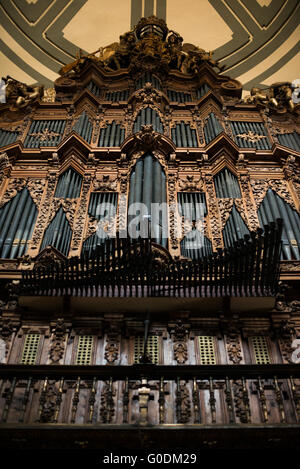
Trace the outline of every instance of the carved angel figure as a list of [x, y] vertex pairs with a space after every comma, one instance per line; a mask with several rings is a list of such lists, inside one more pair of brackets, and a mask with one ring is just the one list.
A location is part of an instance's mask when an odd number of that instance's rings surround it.
[[2, 78], [6, 85], [6, 102], [10, 104], [10, 111], [16, 111], [26, 107], [31, 104], [32, 104], [43, 96], [44, 86], [32, 85], [28, 85], [17, 80], [8, 75], [6, 78]]
[[259, 104], [263, 106], [268, 106], [271, 108], [276, 109], [279, 113], [284, 113], [288, 111], [293, 111], [300, 106], [294, 104], [292, 97], [293, 90], [291, 82], [279, 82], [273, 84], [269, 87], [264, 90], [260, 88], [256, 87], [252, 87], [250, 94], [243, 99], [244, 102], [249, 103]]

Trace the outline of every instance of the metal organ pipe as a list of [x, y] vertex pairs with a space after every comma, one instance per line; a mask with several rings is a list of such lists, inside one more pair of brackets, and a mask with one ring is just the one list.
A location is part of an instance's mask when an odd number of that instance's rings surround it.
[[[88, 211], [89, 215], [93, 216], [96, 220], [100, 221], [102, 218], [106, 217], [110, 218], [116, 214], [117, 208], [117, 193], [113, 193], [109, 192], [105, 193], [101, 192], [91, 193]], [[101, 245], [105, 240], [109, 236], [102, 237], [97, 234], [99, 234], [97, 231], [83, 242], [82, 254], [88, 253], [89, 255]], [[100, 206], [101, 210], [98, 210]]]
[[[166, 178], [162, 167], [152, 154], [146, 154], [138, 160], [131, 174], [129, 198], [130, 203], [143, 203], [147, 206], [149, 216], [151, 213], [152, 203], [162, 203], [166, 201]], [[162, 237], [162, 227], [167, 225], [167, 216], [164, 211], [163, 214], [158, 217], [153, 213], [152, 219], [154, 224], [152, 228], [156, 241], [164, 246], [167, 244], [167, 239]], [[129, 222], [131, 217], [127, 218]], [[159, 226], [157, 226], [157, 221]]]
[[232, 210], [223, 230], [223, 235], [224, 243], [225, 247], [229, 247], [233, 245], [236, 240], [243, 238], [247, 234], [249, 234], [249, 231], [246, 225], [234, 204]]
[[22, 239], [22, 235], [23, 235], [26, 222], [28, 218], [29, 212], [31, 208], [31, 199], [30, 197], [26, 197], [25, 205], [20, 222], [15, 232], [10, 254], [11, 258], [17, 257], [17, 252], [19, 248], [20, 243]]
[[80, 195], [81, 187], [82, 183], [82, 179], [81, 175], [71, 168], [67, 169], [59, 178], [56, 189], [55, 193], [55, 197], [60, 198], [78, 198]]
[[22, 219], [21, 218], [26, 201], [27, 195], [26, 190], [23, 189], [20, 196], [12, 222], [10, 224], [9, 228], [7, 232], [2, 251], [1, 257], [6, 258], [11, 250], [16, 230], [17, 230], [17, 224], [13, 221], [18, 220]]
[[241, 194], [238, 179], [226, 168], [225, 168], [217, 174], [214, 179], [216, 194], [218, 198], [241, 198]]
[[15, 258], [19, 256], [19, 253], [25, 253], [27, 245], [27, 240], [29, 239], [28, 228], [30, 228], [32, 233], [37, 214], [37, 210], [33, 201], [27, 188], [24, 188], [22, 191], [18, 192], [16, 196], [5, 204], [0, 211], [0, 227], [2, 228], [0, 232], [0, 253], [2, 258]]
[[300, 260], [300, 215], [286, 202], [277, 194], [270, 189], [267, 192], [265, 197], [259, 206], [258, 213], [259, 220], [262, 227], [270, 222], [274, 221], [278, 218], [282, 218], [283, 222], [282, 233], [282, 248], [283, 258], [288, 260], [293, 259]]
[[34, 226], [38, 211], [35, 205], [32, 200], [31, 205], [31, 207], [24, 230], [23, 234], [22, 232], [22, 237], [16, 257], [21, 257], [24, 253], [25, 255], [26, 249], [27, 241], [30, 240], [33, 232]]

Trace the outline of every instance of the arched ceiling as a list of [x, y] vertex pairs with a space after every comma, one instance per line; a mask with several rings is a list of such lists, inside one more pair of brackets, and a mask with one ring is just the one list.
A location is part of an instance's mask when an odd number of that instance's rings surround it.
[[92, 52], [103, 46], [119, 40], [119, 36], [136, 24], [141, 17], [154, 14], [166, 20], [169, 29], [173, 29], [182, 35], [185, 42], [193, 43], [206, 50], [214, 51], [214, 57], [226, 66], [223, 73], [241, 81], [247, 91], [254, 85], [268, 86], [277, 81], [292, 81], [300, 76], [300, 0], [124, 0], [0, 0], [0, 59], [2, 76], [10, 75], [29, 84], [35, 82], [42, 83], [49, 87], [58, 76], [58, 71], [62, 65], [73, 61], [78, 49], [88, 52]]

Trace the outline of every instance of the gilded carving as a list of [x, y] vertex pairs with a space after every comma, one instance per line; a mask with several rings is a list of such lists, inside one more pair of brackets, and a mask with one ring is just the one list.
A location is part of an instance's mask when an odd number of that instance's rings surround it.
[[247, 103], [253, 103], [263, 107], [269, 107], [275, 110], [279, 113], [294, 112], [298, 112], [300, 105], [294, 103], [292, 97], [293, 90], [292, 83], [288, 82], [280, 82], [272, 84], [269, 88], [267, 92], [257, 87], [252, 87], [250, 95], [246, 96], [243, 101]]
[[219, 211], [218, 203], [215, 194], [213, 176], [209, 174], [205, 174], [204, 178], [207, 197], [209, 220], [212, 236], [212, 243], [215, 248], [222, 248], [223, 244], [221, 232], [221, 228], [222, 224]]
[[169, 206], [169, 235], [171, 243], [171, 248], [174, 250], [178, 249], [178, 239], [176, 235], [178, 231], [179, 223], [178, 218], [176, 198], [176, 189], [177, 175], [173, 173], [168, 175], [167, 184], [168, 184]]
[[[81, 196], [80, 198], [78, 210], [76, 215], [76, 219], [74, 220], [72, 241], [71, 244], [71, 252], [79, 249], [83, 235], [84, 227], [86, 222], [88, 206], [88, 196], [90, 188], [91, 182], [91, 175], [86, 175], [83, 180], [82, 187]], [[88, 215], [88, 220], [90, 220], [90, 215]], [[88, 230], [90, 225], [88, 223]], [[95, 218], [94, 220], [94, 226], [95, 224]]]
[[42, 203], [39, 208], [39, 212], [33, 233], [30, 246], [32, 250], [37, 249], [38, 245], [41, 241], [44, 230], [48, 223], [49, 218], [51, 214], [49, 210], [49, 204], [51, 204], [54, 192], [54, 188], [56, 183], [56, 175], [49, 175], [48, 180], [46, 192], [44, 201]]
[[134, 96], [137, 101], [142, 103], [144, 105], [150, 104], [155, 105], [155, 104], [160, 102], [162, 98], [162, 93], [155, 89], [152, 84], [148, 82], [149, 83], [146, 83], [144, 87], [134, 93]]
[[288, 185], [286, 181], [282, 179], [268, 179], [251, 179], [250, 182], [254, 198], [257, 208], [258, 208], [265, 196], [267, 191], [269, 188], [273, 190], [282, 198], [295, 209], [296, 209], [295, 205], [289, 190]]
[[[248, 223], [246, 223], [252, 231], [256, 230], [260, 226], [259, 221], [257, 215], [257, 209], [252, 200], [250, 185], [249, 186], [250, 179], [248, 174], [244, 175], [240, 175], [239, 180], [243, 196], [243, 201], [246, 207], [247, 219]], [[244, 210], [241, 206], [239, 212], [245, 221], [246, 221], [242, 214], [244, 214]]]
[[[1, 340], [0, 347], [0, 363], [5, 363], [11, 343], [13, 333], [16, 328], [16, 326], [11, 320], [11, 319], [0, 316], [0, 342]], [[0, 303], [0, 309], [2, 309], [1, 306], [1, 300]]]
[[11, 167], [10, 166], [10, 164], [8, 156], [6, 152], [0, 154], [0, 185], [3, 179], [4, 179], [7, 168]]
[[8, 184], [5, 192], [0, 202], [0, 208], [4, 205], [10, 200], [16, 196], [18, 192], [24, 188], [26, 184], [26, 179], [22, 178], [11, 178], [8, 180]]
[[179, 181], [179, 189], [182, 191], [203, 191], [203, 183], [202, 179], [197, 177], [193, 175], [188, 175], [183, 179], [182, 177]]
[[25, 109], [39, 100], [43, 96], [44, 86], [32, 85], [31, 86], [21, 82], [9, 76], [5, 78], [1, 78], [5, 83], [6, 102], [10, 104], [10, 111], [16, 112]]
[[99, 177], [96, 178], [93, 182], [93, 191], [99, 191], [103, 192], [110, 191], [116, 191], [117, 189], [117, 177], [112, 177], [109, 175], [104, 175], [104, 174]]
[[282, 320], [276, 328], [276, 334], [278, 338], [278, 341], [282, 357], [284, 363], [292, 363], [292, 355], [294, 350], [292, 346], [293, 338], [296, 336], [295, 325], [292, 321], [288, 320]]

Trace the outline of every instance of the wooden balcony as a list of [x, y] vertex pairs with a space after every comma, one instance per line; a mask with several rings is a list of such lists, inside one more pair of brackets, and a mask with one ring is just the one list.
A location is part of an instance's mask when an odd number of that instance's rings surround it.
[[16, 447], [20, 444], [30, 447], [76, 448], [76, 442], [85, 442], [89, 448], [108, 448], [117, 441], [121, 448], [140, 448], [141, 438], [146, 439], [151, 447], [179, 447], [183, 445], [188, 448], [210, 445], [220, 448], [265, 447], [288, 447], [296, 442], [300, 427], [300, 369], [298, 365], [208, 365], [158, 366], [150, 364], [127, 366], [86, 366], [48, 365], [42, 366], [0, 365], [1, 393], [1, 412], [0, 439], [2, 447]]

